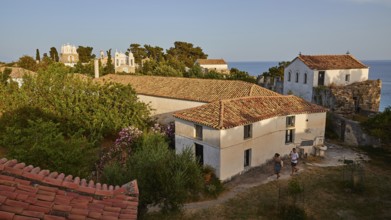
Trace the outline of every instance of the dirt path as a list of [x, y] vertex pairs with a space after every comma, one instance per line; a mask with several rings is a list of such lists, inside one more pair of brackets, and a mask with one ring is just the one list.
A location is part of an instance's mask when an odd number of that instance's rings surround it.
[[[278, 181], [273, 173], [273, 168], [271, 164], [269, 164], [262, 167], [255, 168], [244, 174], [237, 177], [225, 184], [227, 191], [217, 198], [218, 199], [191, 203], [184, 204], [184, 210], [189, 213], [208, 208], [221, 204], [236, 196], [240, 193], [249, 189], [250, 188], [273, 181]], [[356, 152], [351, 149], [332, 144], [327, 144], [328, 148], [324, 158], [319, 158], [309, 161], [301, 160], [298, 166], [299, 172], [304, 172], [308, 167], [313, 166], [325, 167], [330, 166], [338, 166], [343, 164], [343, 160], [368, 160], [367, 156], [360, 153]], [[289, 159], [285, 159], [284, 162], [285, 165], [282, 170], [280, 179], [286, 179], [291, 178], [291, 168]]]

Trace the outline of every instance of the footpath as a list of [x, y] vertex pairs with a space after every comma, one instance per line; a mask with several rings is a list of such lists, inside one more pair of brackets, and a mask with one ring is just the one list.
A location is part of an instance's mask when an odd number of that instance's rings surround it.
[[[185, 204], [183, 210], [190, 213], [216, 206], [225, 202], [239, 194], [253, 187], [268, 183], [272, 181], [276, 181], [272, 164], [268, 164], [261, 167], [255, 168], [242, 175], [236, 177], [229, 182], [225, 184], [226, 191], [216, 199]], [[351, 149], [332, 144], [327, 144], [328, 148], [324, 157], [310, 162], [301, 159], [298, 166], [299, 172], [293, 175], [298, 175], [302, 172], [305, 172], [305, 170], [312, 166], [324, 167], [333, 166], [338, 166], [343, 165], [344, 160], [368, 160], [368, 157]], [[289, 159], [285, 159], [280, 178], [278, 179], [287, 179], [291, 178], [291, 168]]]

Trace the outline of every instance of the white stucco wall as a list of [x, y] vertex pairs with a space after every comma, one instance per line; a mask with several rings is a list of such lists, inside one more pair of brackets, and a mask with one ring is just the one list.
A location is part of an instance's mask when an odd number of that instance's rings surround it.
[[[194, 123], [176, 119], [176, 148], [178, 153], [187, 145], [194, 145], [194, 142], [207, 146], [208, 149], [213, 148], [214, 150], [204, 150], [204, 163], [210, 165], [216, 169], [216, 173], [221, 180], [228, 180], [233, 176], [241, 173], [245, 171], [244, 162], [244, 151], [251, 148], [251, 165], [247, 168], [258, 166], [264, 164], [273, 157], [275, 153], [279, 153], [283, 155], [289, 154], [293, 147], [298, 146], [302, 141], [309, 140], [313, 140], [317, 137], [323, 137], [325, 130], [325, 123], [326, 113], [316, 113], [312, 114], [303, 114], [295, 115], [295, 127], [294, 142], [285, 144], [286, 124], [286, 117], [277, 117], [260, 121], [253, 124], [252, 133], [252, 137], [248, 139], [244, 140], [244, 127], [240, 126], [224, 130], [216, 130], [203, 126], [205, 137], [201, 142], [195, 139], [195, 132]], [[206, 152], [212, 152], [212, 157], [206, 157]], [[216, 152], [219, 153], [219, 157], [216, 156]]]
[[[313, 85], [314, 79], [314, 74], [313, 70], [309, 69], [301, 60], [297, 59], [296, 58], [284, 71], [284, 80], [283, 93], [287, 95], [290, 91], [291, 92], [295, 95], [304, 99], [307, 101], [311, 102], [312, 98]], [[299, 80], [297, 83], [296, 80], [296, 73], [299, 73]], [[307, 83], [304, 83], [304, 75], [307, 74]], [[288, 81], [288, 77], [289, 71], [291, 74], [291, 79], [292, 80]]]
[[[340, 86], [347, 85], [351, 84], [355, 82], [360, 82], [368, 80], [368, 69], [343, 69], [341, 70], [325, 70], [325, 76], [324, 85], [327, 86], [332, 84]], [[317, 70], [315, 71], [314, 72], [314, 76], [313, 85], [314, 87], [318, 86], [318, 72], [323, 70]], [[349, 81], [345, 81], [345, 76], [347, 75], [350, 74], [350, 79]]]
[[199, 65], [203, 68], [209, 69], [224, 70], [228, 70], [228, 65], [226, 64], [217, 64], [211, 65], [213, 64], [206, 64], [208, 65], [202, 64], [204, 65]]
[[199, 106], [204, 104], [206, 103], [200, 102], [183, 100], [177, 99], [173, 99], [161, 97], [142, 95], [138, 94], [137, 96], [139, 100], [145, 103], [150, 105], [151, 109], [152, 107], [151, 115], [156, 117], [157, 118], [159, 123], [161, 123], [165, 124], [174, 120], [172, 113], [176, 111], [190, 108]]

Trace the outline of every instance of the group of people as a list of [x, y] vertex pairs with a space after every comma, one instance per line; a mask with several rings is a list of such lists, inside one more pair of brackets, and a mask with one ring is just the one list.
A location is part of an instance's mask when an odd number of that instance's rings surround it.
[[[300, 155], [296, 152], [296, 148], [293, 148], [291, 152], [290, 151], [291, 167], [292, 168], [291, 175], [292, 175], [299, 170], [297, 167], [299, 156]], [[283, 166], [283, 161], [278, 153], [275, 153], [273, 160], [274, 162], [274, 169], [276, 176], [277, 174], [277, 180], [280, 176], [281, 169]]]

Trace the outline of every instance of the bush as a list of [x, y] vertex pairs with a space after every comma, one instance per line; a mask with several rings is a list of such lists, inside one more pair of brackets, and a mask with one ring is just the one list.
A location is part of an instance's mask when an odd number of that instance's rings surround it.
[[82, 177], [86, 177], [90, 175], [93, 168], [93, 164], [97, 157], [96, 152], [93, 147], [86, 138], [81, 135], [81, 131], [67, 137], [60, 131], [59, 124], [54, 122], [45, 120], [41, 118], [36, 118], [32, 120], [28, 120], [24, 126], [17, 124], [3, 128], [0, 137], [0, 145], [8, 149], [8, 156], [29, 164], [54, 171], [75, 175]]
[[289, 206], [284, 206], [280, 207], [280, 215], [281, 219], [288, 220], [303, 220], [307, 219], [307, 216], [304, 210], [294, 205], [287, 205]]

